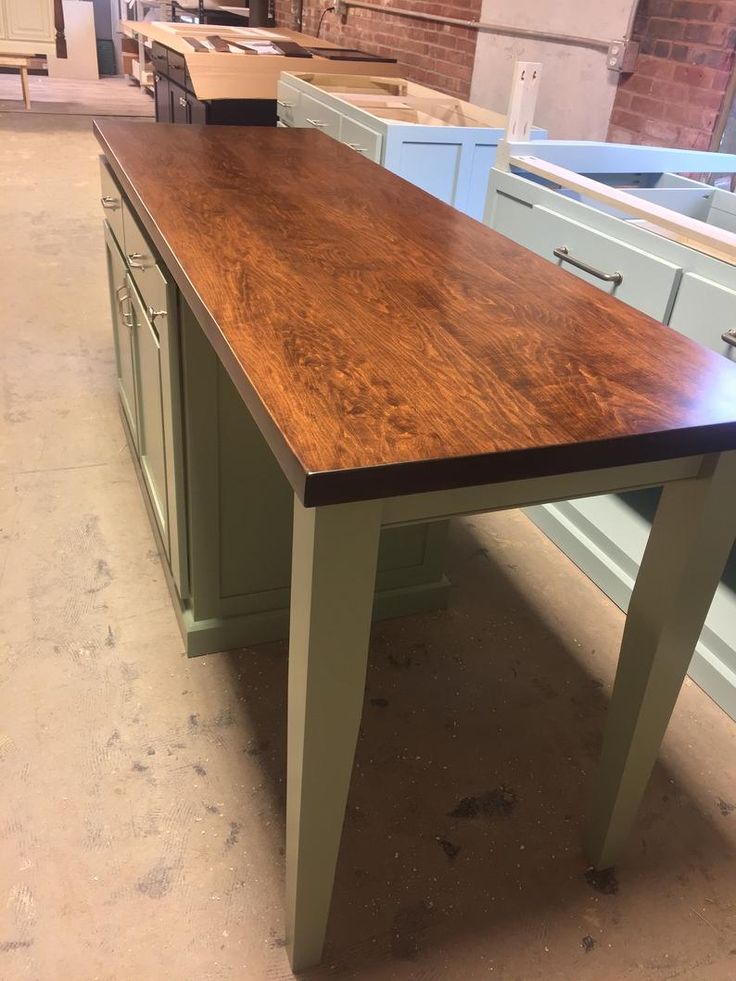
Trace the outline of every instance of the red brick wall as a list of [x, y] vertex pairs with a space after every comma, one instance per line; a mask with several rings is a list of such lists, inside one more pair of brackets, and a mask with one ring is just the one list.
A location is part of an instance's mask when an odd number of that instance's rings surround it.
[[736, 0], [640, 0], [634, 28], [634, 37], [640, 40], [641, 50], [634, 73], [621, 77], [614, 104], [608, 138], [619, 142], [644, 143], [702, 149], [709, 148], [734, 62], [734, 49], [736, 45]]
[[[467, 29], [351, 8], [345, 27], [334, 13], [326, 13], [319, 37], [346, 47], [358, 47], [368, 52], [398, 58], [402, 75], [418, 83], [467, 99], [470, 89], [477, 35], [476, 31]], [[482, 0], [455, 0], [446, 4], [428, 0], [402, 0], [395, 6], [466, 20], [479, 20]], [[303, 32], [315, 35], [320, 15], [328, 3], [304, 0]], [[291, 0], [275, 0], [276, 25], [292, 28]]]

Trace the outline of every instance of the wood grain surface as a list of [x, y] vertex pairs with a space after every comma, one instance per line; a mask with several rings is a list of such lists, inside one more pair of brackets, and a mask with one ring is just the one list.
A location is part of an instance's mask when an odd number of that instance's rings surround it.
[[95, 125], [105, 154], [300, 498], [309, 506], [650, 461], [736, 448], [736, 366], [475, 222], [324, 135], [307, 130], [166, 126], [107, 121]]

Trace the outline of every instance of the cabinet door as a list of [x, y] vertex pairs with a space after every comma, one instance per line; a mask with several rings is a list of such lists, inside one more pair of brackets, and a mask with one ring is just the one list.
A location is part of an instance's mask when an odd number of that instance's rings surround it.
[[109, 226], [105, 223], [105, 233], [110, 297], [119, 397], [136, 449], [138, 444], [136, 385], [134, 363], [134, 324], [125, 262]]
[[128, 275], [127, 281], [133, 309], [136, 334], [135, 352], [137, 356], [137, 370], [136, 377], [138, 396], [137, 402], [139, 425], [139, 458], [145, 483], [167, 555], [169, 550], [166, 468], [166, 450], [164, 434], [160, 342], [158, 334], [148, 317], [132, 281]]
[[155, 107], [156, 121], [159, 122], [169, 123], [173, 121], [171, 85], [168, 79], [159, 73], [154, 75]]
[[53, 0], [4, 0], [7, 37], [13, 40], [47, 42], [52, 41], [54, 36], [53, 25]]
[[188, 109], [188, 122], [192, 124], [203, 125], [207, 123], [207, 104], [190, 95], [187, 97]]
[[189, 124], [189, 104], [187, 98], [186, 91], [180, 86], [170, 82], [172, 112], [171, 121], [174, 123]]
[[736, 361], [736, 348], [720, 339], [725, 332], [736, 328], [736, 288], [730, 288], [688, 272], [683, 278], [677, 294], [672, 314], [669, 321], [670, 326], [707, 347]]

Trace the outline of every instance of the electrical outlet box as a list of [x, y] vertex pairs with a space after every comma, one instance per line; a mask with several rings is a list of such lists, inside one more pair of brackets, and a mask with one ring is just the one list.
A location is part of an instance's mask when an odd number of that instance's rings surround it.
[[628, 39], [621, 39], [610, 43], [608, 49], [606, 62], [608, 70], [620, 73], [631, 73], [634, 69], [636, 60], [639, 53], [639, 43]]

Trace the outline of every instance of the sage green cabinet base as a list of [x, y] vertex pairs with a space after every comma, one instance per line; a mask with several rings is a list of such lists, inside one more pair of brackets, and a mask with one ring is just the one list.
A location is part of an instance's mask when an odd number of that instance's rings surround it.
[[[128, 420], [121, 406], [121, 416], [188, 656], [192, 656], [288, 638], [293, 510], [293, 492], [253, 420], [192, 313], [178, 297], [179, 315], [183, 421], [182, 432], [187, 512], [188, 592], [182, 596], [171, 574], [157, 518], [153, 510]], [[373, 616], [382, 619], [446, 608], [450, 584], [443, 571], [448, 524], [447, 520], [385, 529], [381, 537]]]

